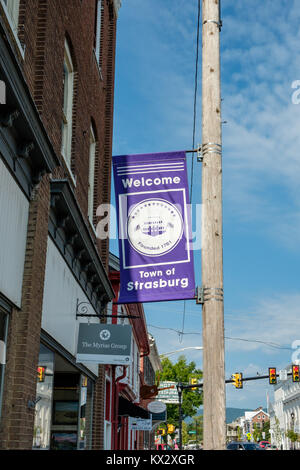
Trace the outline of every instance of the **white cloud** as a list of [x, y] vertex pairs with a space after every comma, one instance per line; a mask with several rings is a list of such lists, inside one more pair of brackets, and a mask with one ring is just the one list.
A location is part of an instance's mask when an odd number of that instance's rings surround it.
[[273, 354], [281, 351], [287, 354], [291, 357], [292, 353], [292, 342], [300, 338], [300, 330], [299, 326], [300, 310], [300, 294], [296, 293], [283, 294], [261, 300], [252, 311], [242, 312], [236, 312], [232, 314], [225, 315], [225, 336], [232, 338], [240, 338], [244, 340], [226, 340], [226, 352], [243, 351], [253, 351], [260, 350], [267, 354]]
[[[282, 5], [274, 1], [260, 6], [259, 11], [255, 12], [255, 1], [250, 4], [242, 16], [225, 16], [225, 26], [222, 41], [224, 49], [222, 56], [223, 66], [223, 117], [228, 123], [223, 130], [224, 206], [251, 223], [264, 222], [267, 236], [273, 238], [291, 248], [299, 250], [300, 224], [298, 191], [300, 171], [300, 105], [292, 104], [292, 81], [300, 78], [299, 25], [299, 5], [294, 3], [294, 9], [289, 7], [289, 14], [279, 22], [270, 21]], [[275, 190], [280, 187], [280, 197]], [[240, 12], [240, 6], [236, 5], [236, 11]], [[273, 231], [267, 230], [272, 225]]]

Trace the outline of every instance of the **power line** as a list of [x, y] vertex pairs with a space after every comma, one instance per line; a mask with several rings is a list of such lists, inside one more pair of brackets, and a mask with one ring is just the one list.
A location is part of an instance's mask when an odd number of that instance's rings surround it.
[[[194, 96], [194, 101], [193, 122], [193, 134], [192, 149], [196, 148], [195, 147], [195, 132], [196, 126], [197, 104], [197, 98], [198, 76], [198, 67], [199, 45], [199, 40], [200, 18], [200, 0], [198, 0], [198, 7], [197, 28], [196, 53], [195, 75]], [[191, 178], [190, 202], [192, 203], [193, 180], [194, 164], [194, 153], [192, 156]]]
[[[225, 339], [230, 340], [242, 341], [254, 343], [258, 343], [266, 345], [275, 349], [293, 350], [292, 348], [284, 346], [281, 345], [276, 343], [259, 340], [242, 338], [236, 337], [231, 337], [225, 336]], [[150, 325], [147, 326], [154, 328], [173, 331], [180, 335], [202, 335], [202, 333], [198, 332], [183, 332], [172, 328], [164, 327], [160, 327], [148, 324]]]
[[243, 338], [226, 337], [225, 335], [225, 339], [235, 340], [248, 342], [252, 342], [264, 344], [268, 346], [272, 347], [276, 349], [281, 349], [292, 350], [292, 348], [283, 346], [276, 343], [269, 342], [258, 340], [251, 340]]
[[[196, 148], [195, 147], [195, 131], [196, 127], [197, 105], [197, 99], [198, 77], [198, 68], [199, 46], [199, 41], [200, 19], [200, 0], [198, 0], [197, 28], [196, 51], [195, 69], [194, 90], [193, 118], [193, 128], [192, 149]], [[194, 154], [192, 154], [191, 173], [190, 196], [190, 204], [192, 204], [193, 185], [194, 165]], [[184, 329], [186, 310], [186, 301], [184, 301], [183, 321], [182, 324], [182, 336], [179, 332], [179, 340], [181, 343], [183, 336]]]

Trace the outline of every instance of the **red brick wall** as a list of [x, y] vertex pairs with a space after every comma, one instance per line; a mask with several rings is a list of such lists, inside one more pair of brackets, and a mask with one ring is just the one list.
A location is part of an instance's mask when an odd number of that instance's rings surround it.
[[253, 425], [254, 423], [261, 424], [264, 420], [264, 422], [268, 422], [269, 420], [269, 418], [263, 411], [257, 414], [257, 415], [253, 417], [252, 421]]
[[[57, 155], [61, 153], [61, 132], [63, 97], [63, 77], [64, 43], [66, 37], [70, 45], [75, 72], [74, 91], [72, 157], [71, 165], [76, 181], [74, 189], [82, 211], [86, 216], [88, 207], [88, 180], [89, 138], [90, 126], [92, 122], [96, 132], [97, 146], [95, 176], [95, 208], [103, 202], [110, 203], [111, 159], [113, 131], [114, 79], [116, 27], [116, 18], [112, 0], [103, 0], [101, 39], [101, 72], [100, 74], [93, 50], [94, 40], [95, 0], [81, 1], [58, 0], [50, 2], [45, 0], [21, 0], [20, 12], [21, 12], [19, 29], [22, 41], [26, 45], [24, 71], [30, 90]], [[98, 242], [101, 258], [106, 267], [108, 262], [108, 240]], [[70, 177], [62, 159], [62, 167], [55, 172], [54, 177]], [[98, 222], [95, 216], [94, 225]], [[69, 178], [72, 185], [74, 180]]]
[[[73, 114], [72, 167], [76, 180], [75, 187], [61, 156], [61, 165], [53, 174], [53, 178], [68, 178], [73, 186], [82, 214], [87, 218], [88, 201], [89, 143], [90, 126], [93, 121], [97, 139], [97, 146], [95, 180], [95, 205], [110, 201], [110, 185], [112, 138], [116, 19], [112, 0], [103, 0], [101, 61], [102, 77], [99, 71], [93, 51], [94, 38], [95, 0], [20, 0], [19, 31], [20, 42], [25, 46], [25, 59], [21, 64], [28, 87], [55, 152], [60, 157], [63, 96], [63, 66], [65, 37], [69, 39], [75, 71], [75, 89]], [[49, 177], [46, 176], [36, 189], [30, 208], [21, 312], [14, 310], [10, 320], [4, 394], [0, 432], [0, 449], [32, 449], [34, 411], [28, 408], [28, 400], [35, 399], [36, 387], [36, 367], [38, 363], [48, 228], [49, 202]], [[99, 367], [100, 375], [96, 384], [93, 423], [93, 449], [103, 449], [104, 377], [103, 367]], [[92, 231], [102, 262], [108, 268], [108, 240], [98, 241]]]
[[0, 449], [31, 449], [32, 443], [34, 416], [34, 410], [28, 408], [28, 401], [36, 398], [36, 381], [39, 352], [44, 276], [46, 260], [48, 225], [49, 197], [49, 178], [45, 177], [35, 191], [30, 204], [22, 295], [22, 307], [20, 311], [14, 310], [10, 316], [7, 350], [7, 360], [4, 386], [3, 403], [0, 430]]

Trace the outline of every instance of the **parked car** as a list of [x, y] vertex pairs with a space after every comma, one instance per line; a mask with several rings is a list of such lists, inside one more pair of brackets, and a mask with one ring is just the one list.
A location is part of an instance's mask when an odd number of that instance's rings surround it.
[[230, 442], [227, 446], [227, 450], [245, 450], [249, 451], [256, 450], [262, 450], [262, 448], [258, 445], [256, 443], [248, 442], [249, 441], [243, 442], [238, 442], [232, 441], [234, 442]]
[[267, 444], [266, 444], [264, 448], [264, 450], [279, 450], [275, 445]]
[[261, 448], [265, 448], [266, 445], [271, 445], [269, 441], [260, 441], [258, 444]]

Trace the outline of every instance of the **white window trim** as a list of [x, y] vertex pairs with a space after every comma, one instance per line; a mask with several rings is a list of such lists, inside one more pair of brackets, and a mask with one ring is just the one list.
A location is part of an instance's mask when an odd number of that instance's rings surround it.
[[[64, 94], [63, 111], [62, 134], [62, 142], [61, 153], [72, 175], [71, 166], [72, 142], [72, 134], [73, 112], [74, 85], [74, 69], [70, 51], [67, 40], [65, 40], [64, 67], [66, 66], [67, 70], [67, 83], [68, 84], [64, 83]], [[67, 85], [67, 102], [65, 102], [65, 97], [66, 87]]]
[[93, 221], [94, 215], [94, 203], [95, 181], [95, 174], [96, 152], [96, 140], [94, 131], [92, 125], [90, 128], [90, 137], [89, 160], [89, 170], [88, 193], [88, 217], [91, 225], [94, 227]]
[[102, 0], [97, 0], [97, 4], [96, 23], [96, 40], [95, 38], [96, 45], [94, 49], [94, 51], [97, 63], [99, 66], [101, 72], [100, 63], [101, 41], [101, 31], [102, 27], [101, 20], [103, 7], [102, 2]]
[[111, 443], [112, 426], [111, 422], [104, 420], [104, 426], [105, 430], [104, 435], [104, 450], [111, 450], [112, 441]]
[[1, 5], [3, 9], [11, 30], [20, 53], [23, 59], [24, 59], [25, 55], [25, 50], [21, 44], [21, 43], [18, 36], [18, 20], [16, 23], [15, 19], [19, 17], [19, 6], [20, 0], [14, 0], [13, 7], [13, 15], [8, 7], [5, 2], [5, 0], [0, 0], [1, 1]]

